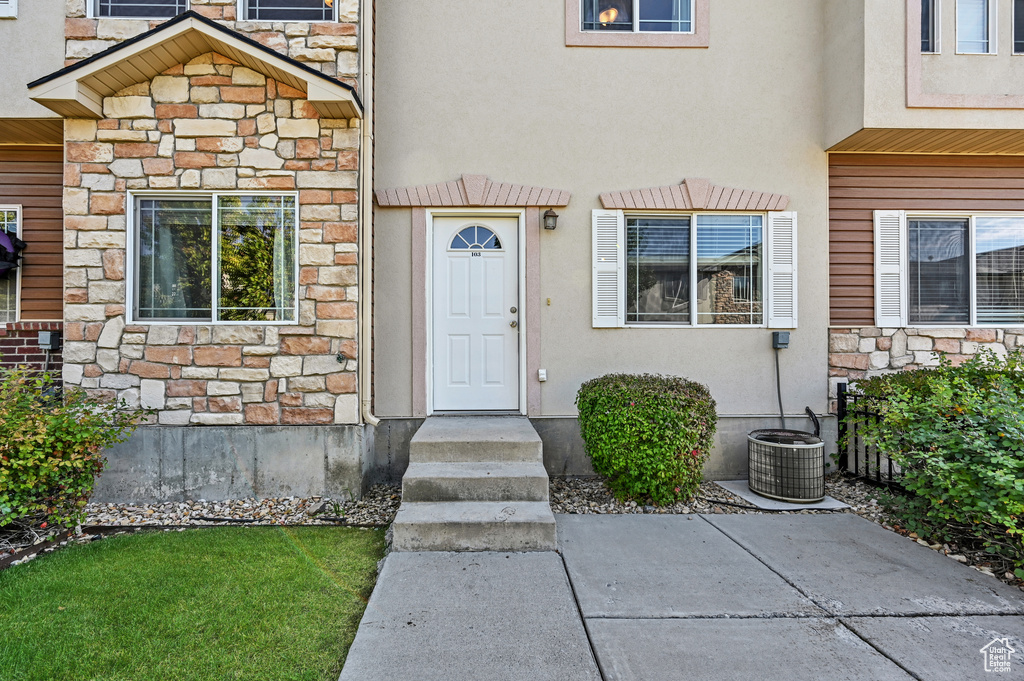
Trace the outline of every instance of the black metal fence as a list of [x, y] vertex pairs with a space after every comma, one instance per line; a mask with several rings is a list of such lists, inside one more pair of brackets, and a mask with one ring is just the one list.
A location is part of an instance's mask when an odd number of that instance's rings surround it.
[[868, 404], [863, 397], [849, 391], [846, 383], [840, 383], [838, 387], [838, 468], [845, 475], [872, 484], [892, 488], [900, 488], [902, 475], [901, 467], [876, 448], [865, 443], [861, 434], [862, 424], [880, 419], [879, 415], [870, 409]]

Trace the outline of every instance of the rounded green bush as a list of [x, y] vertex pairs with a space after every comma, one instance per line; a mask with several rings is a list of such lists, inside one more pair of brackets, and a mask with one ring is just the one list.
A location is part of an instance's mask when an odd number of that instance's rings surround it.
[[882, 375], [858, 382], [856, 389], [866, 406], [879, 417], [858, 422], [856, 412], [846, 418], [866, 445], [885, 453], [902, 469], [901, 485], [908, 494], [892, 502], [890, 510], [904, 525], [925, 537], [943, 539], [965, 533], [974, 536], [992, 553], [1003, 555], [1013, 561], [1017, 576], [1024, 579], [1024, 352], [1018, 350], [1003, 359], [987, 350], [956, 366], [945, 356], [937, 368]]
[[146, 412], [140, 409], [121, 409], [112, 402], [105, 402], [81, 389], [71, 388], [61, 391], [58, 383], [48, 374], [38, 375], [23, 368], [0, 369], [0, 529], [15, 523], [33, 525], [42, 523], [69, 526], [81, 521], [84, 507], [92, 493], [95, 479], [104, 466], [103, 449], [127, 439]]
[[655, 375], [610, 374], [584, 383], [579, 390], [576, 400], [582, 437], [595, 471], [604, 478], [609, 488], [618, 499], [637, 498], [661, 505], [693, 497], [701, 481], [703, 466], [710, 452], [717, 422], [716, 403], [704, 385], [679, 377]]

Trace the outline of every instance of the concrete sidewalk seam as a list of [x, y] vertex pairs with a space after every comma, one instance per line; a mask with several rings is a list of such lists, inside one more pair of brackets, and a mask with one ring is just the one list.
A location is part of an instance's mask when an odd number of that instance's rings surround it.
[[597, 655], [587, 618], [584, 614], [571, 575], [565, 562], [565, 558], [561, 551], [554, 552], [558, 555], [567, 579], [580, 620], [583, 626], [594, 662], [602, 681], [608, 681]]
[[831, 617], [840, 617], [839, 613], [835, 613], [830, 609], [823, 605], [816, 599], [799, 586], [773, 567], [734, 537], [713, 523], [701, 513], [696, 516], [708, 524], [723, 535], [733, 542], [752, 557], [806, 598], [813, 604]]
[[846, 630], [887, 659], [917, 681], [927, 681], [915, 673], [874, 644], [854, 629], [846, 624], [843, 617], [837, 619], [840, 625]]
[[583, 616], [585, 620], [725, 620], [729, 619], [744, 620], [775, 619], [834, 619], [838, 617], [846, 619], [903, 619], [947, 617], [995, 617], [1020, 618], [1021, 614], [1013, 613], [997, 613], [981, 611], [969, 612], [952, 614], [948, 612], [904, 613], [853, 613], [841, 615], [794, 613], [761, 613], [752, 615], [736, 614], [706, 615], [674, 615], [652, 616], [614, 615]]

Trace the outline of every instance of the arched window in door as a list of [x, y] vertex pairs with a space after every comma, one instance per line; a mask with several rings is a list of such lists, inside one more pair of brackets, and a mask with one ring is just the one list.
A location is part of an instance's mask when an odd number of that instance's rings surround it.
[[478, 250], [501, 250], [502, 247], [500, 241], [493, 231], [483, 226], [470, 226], [459, 231], [454, 237], [449, 247], [449, 250], [465, 250], [469, 249]]

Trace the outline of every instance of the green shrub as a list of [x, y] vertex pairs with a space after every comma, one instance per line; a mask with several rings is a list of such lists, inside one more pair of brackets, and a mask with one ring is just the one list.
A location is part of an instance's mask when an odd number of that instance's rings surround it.
[[1004, 360], [985, 352], [956, 367], [944, 359], [938, 368], [880, 376], [860, 382], [857, 387], [880, 417], [877, 422], [861, 422], [858, 426], [866, 444], [877, 447], [902, 467], [902, 483], [910, 496], [893, 501], [891, 508], [909, 528], [923, 535], [945, 538], [962, 531], [980, 539], [992, 553], [999, 553], [1014, 562], [1018, 576], [1024, 578], [1024, 370], [1024, 356], [1017, 351]]
[[596, 472], [604, 477], [609, 488], [618, 499], [638, 498], [664, 504], [692, 497], [700, 484], [703, 466], [709, 454], [717, 422], [715, 403], [705, 386], [679, 377], [652, 375], [611, 374], [583, 383], [576, 398], [582, 437]]
[[140, 410], [118, 409], [115, 404], [98, 400], [78, 388], [61, 393], [56, 383], [47, 375], [38, 376], [20, 369], [0, 369], [0, 528], [18, 521], [64, 525], [80, 522], [82, 510], [92, 492], [95, 478], [104, 467], [103, 449], [127, 439], [144, 412]]

